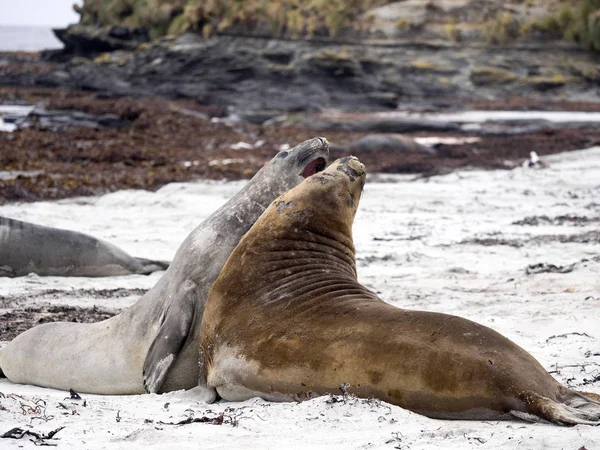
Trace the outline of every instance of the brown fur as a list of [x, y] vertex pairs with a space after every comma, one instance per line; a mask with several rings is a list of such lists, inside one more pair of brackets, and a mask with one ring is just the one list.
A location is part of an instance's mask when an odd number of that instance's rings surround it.
[[[326, 171], [311, 177], [276, 200], [265, 212], [232, 253], [209, 295], [202, 328], [201, 350], [206, 362], [205, 369], [209, 387], [215, 388], [224, 399], [238, 400], [255, 395], [274, 400], [299, 399], [327, 393], [339, 393], [340, 384], [350, 384], [348, 391], [360, 397], [374, 397], [431, 417], [476, 419], [503, 418], [516, 411], [558, 423], [594, 423], [600, 419], [600, 406], [594, 400], [563, 387], [527, 352], [495, 331], [460, 317], [437, 313], [403, 310], [384, 302], [357, 281], [351, 228], [365, 178], [364, 168], [356, 158], [345, 158], [334, 163]], [[571, 411], [569, 403], [585, 403], [585, 411]]]

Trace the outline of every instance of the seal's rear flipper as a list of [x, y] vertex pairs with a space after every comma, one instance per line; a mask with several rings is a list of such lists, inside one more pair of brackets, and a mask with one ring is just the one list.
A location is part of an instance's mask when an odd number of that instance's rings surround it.
[[139, 262], [142, 267], [141, 274], [147, 275], [152, 273], [156, 271], [166, 270], [169, 266], [171, 262], [163, 261], [155, 261], [142, 258], [134, 258]]
[[[600, 403], [586, 396], [575, 391], [568, 390], [565, 394], [562, 402], [557, 401], [534, 394], [524, 394], [524, 400], [527, 405], [528, 412], [544, 420], [561, 425], [575, 425], [579, 424], [596, 425], [600, 425]], [[520, 413], [513, 413], [514, 417], [524, 418]]]
[[151, 393], [155, 393], [159, 392], [168, 372], [185, 342], [190, 332], [194, 317], [195, 308], [193, 298], [193, 290], [189, 289], [182, 301], [173, 303], [171, 307], [165, 312], [157, 335], [151, 345], [145, 360], [143, 368], [143, 381], [146, 392]]
[[600, 394], [593, 393], [581, 391], [575, 391], [577, 394], [592, 400], [595, 402], [599, 402], [600, 405]]

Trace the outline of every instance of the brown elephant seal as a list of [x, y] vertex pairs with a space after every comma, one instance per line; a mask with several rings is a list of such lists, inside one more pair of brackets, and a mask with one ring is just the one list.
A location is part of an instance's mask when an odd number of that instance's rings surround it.
[[304, 142], [288, 151], [280, 152], [257, 173], [242, 190], [194, 230], [180, 246], [169, 268], [153, 288], [131, 307], [116, 316], [101, 322], [90, 324], [66, 323], [49, 323], [35, 327], [18, 336], [0, 351], [0, 369], [13, 382], [99, 394], [133, 394], [194, 388], [198, 385], [199, 365], [199, 331], [206, 299], [209, 291], [231, 251], [268, 205], [279, 195], [326, 166], [328, 155], [328, 142], [323, 138], [316, 138]]
[[17, 277], [35, 273], [41, 276], [60, 276], [101, 277], [134, 274], [147, 274], [168, 268], [169, 262], [155, 261], [133, 257], [114, 245], [107, 242], [79, 232], [43, 226], [8, 218], [0, 217], [0, 276]]
[[433, 418], [470, 419], [538, 418], [560, 424], [600, 424], [599, 395], [581, 393], [562, 386], [527, 352], [495, 331], [463, 318], [439, 313], [404, 310], [384, 302], [357, 281], [352, 225], [365, 179], [364, 166], [355, 158], [344, 158], [334, 163], [325, 171], [309, 178], [273, 202], [233, 251], [209, 294], [201, 332], [202, 378], [226, 400], [239, 401], [255, 396], [274, 401], [288, 401], [329, 393], [339, 393], [340, 385], [349, 385], [348, 391], [360, 397], [374, 397]]

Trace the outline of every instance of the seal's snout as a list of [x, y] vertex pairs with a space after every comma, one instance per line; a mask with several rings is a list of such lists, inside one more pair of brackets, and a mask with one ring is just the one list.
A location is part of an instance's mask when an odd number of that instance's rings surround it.
[[329, 144], [326, 138], [322, 137], [319, 137], [315, 139], [318, 139], [321, 143], [321, 145], [328, 148], [329, 146]]
[[329, 149], [329, 144], [326, 138], [322, 137], [316, 137], [303, 142], [292, 149], [292, 151], [296, 150], [298, 154], [299, 159], [310, 157], [311, 154], [320, 153], [325, 153], [328, 157]]
[[348, 156], [338, 160], [337, 170], [341, 172], [346, 174], [351, 182], [353, 182], [357, 179], [362, 179], [364, 184], [364, 179], [366, 175], [366, 171], [365, 167], [356, 157], [352, 156]]
[[365, 174], [366, 172], [365, 166], [356, 157], [352, 156], [351, 156], [349, 162], [348, 160], [348, 165], [350, 168], [356, 172], [357, 176], [361, 176]]

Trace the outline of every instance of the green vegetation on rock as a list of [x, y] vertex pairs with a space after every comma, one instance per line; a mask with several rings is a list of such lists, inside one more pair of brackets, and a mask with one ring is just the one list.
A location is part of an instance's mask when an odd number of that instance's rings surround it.
[[264, 24], [269, 27], [273, 35], [308, 36], [321, 33], [331, 36], [338, 36], [344, 28], [358, 26], [363, 13], [371, 8], [386, 4], [389, 0], [211, 0], [204, 1], [197, 0], [84, 0], [83, 6], [74, 8], [81, 16], [81, 25], [123, 25], [148, 29], [153, 38], [170, 33], [179, 34], [189, 29], [201, 31], [206, 36], [216, 31], [223, 31], [235, 25]]
[[[74, 8], [81, 16], [80, 21], [81, 25], [95, 25], [99, 26], [114, 25], [123, 25], [135, 28], [143, 28], [149, 31], [152, 38], [160, 37], [168, 32], [174, 21], [184, 12], [186, 0], [85, 0], [83, 6]], [[180, 25], [177, 31], [181, 31], [184, 27]]]
[[411, 67], [414, 71], [429, 72], [433, 73], [450, 74], [458, 72], [457, 68], [447, 65], [443, 65], [438, 63], [422, 60], [415, 60], [411, 62]]
[[568, 40], [578, 42], [587, 45], [593, 50], [600, 51], [600, 0], [573, 0], [560, 3], [560, 7], [552, 14], [546, 17], [534, 20], [522, 27], [522, 31], [527, 32], [539, 32]]
[[[316, 36], [338, 36], [355, 37], [360, 36], [356, 31], [373, 31], [381, 33], [390, 25], [399, 32], [426, 33], [435, 30], [451, 41], [484, 39], [491, 44], [502, 44], [534, 34], [543, 35], [578, 42], [600, 52], [600, 0], [514, 0], [507, 2], [496, 0], [473, 0], [466, 6], [460, 2], [453, 10], [447, 1], [438, 0], [413, 0], [406, 2], [408, 10], [404, 11], [404, 3], [391, 0], [84, 0], [83, 6], [73, 6], [81, 16], [80, 23], [84, 25], [106, 26], [119, 25], [146, 29], [152, 39], [169, 34], [177, 35], [192, 29], [208, 37], [215, 33], [227, 31], [294, 38]], [[401, 14], [409, 10], [422, 19], [418, 26], [411, 25], [411, 21]]]
[[476, 85], [494, 85], [505, 84], [514, 81], [517, 77], [513, 72], [499, 68], [483, 66], [477, 66], [472, 68], [470, 76], [471, 81]]
[[499, 12], [495, 18], [486, 22], [484, 28], [484, 33], [488, 42], [495, 44], [503, 44], [509, 41], [513, 40], [519, 36], [519, 25], [517, 19], [508, 12]]

